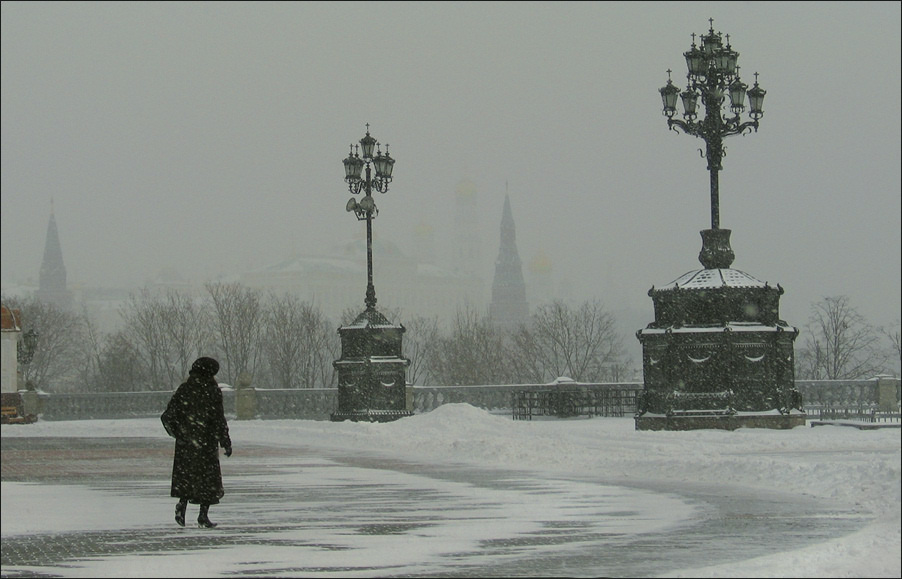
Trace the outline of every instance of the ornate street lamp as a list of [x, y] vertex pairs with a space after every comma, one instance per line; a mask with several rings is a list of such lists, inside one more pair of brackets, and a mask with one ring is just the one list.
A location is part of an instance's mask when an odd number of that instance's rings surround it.
[[[701, 138], [706, 142], [711, 198], [711, 229], [701, 231], [703, 243], [699, 259], [705, 269], [688, 272], [663, 287], [652, 287], [648, 293], [654, 304], [655, 320], [635, 334], [642, 345], [644, 387], [637, 400], [636, 428], [640, 430], [755, 427], [790, 428], [806, 424], [800, 396], [794, 385], [794, 341], [799, 331], [779, 318], [779, 300], [784, 290], [730, 267], [735, 257], [729, 243], [730, 230], [719, 228], [718, 174], [724, 154], [723, 138], [758, 130], [765, 92], [756, 81], [751, 89], [739, 78], [738, 55], [712, 26], [697, 46], [694, 33], [690, 49], [684, 53], [688, 69], [686, 89], [681, 91], [669, 78], [666, 85], [659, 90], [669, 128]], [[683, 119], [675, 118], [678, 100], [682, 103]], [[699, 100], [704, 108], [704, 118], [698, 119]], [[747, 109], [749, 121], [741, 117]]]
[[[366, 309], [374, 309], [376, 302], [375, 291], [373, 282], [372, 251], [372, 219], [379, 213], [372, 195], [373, 189], [383, 194], [387, 192], [392, 178], [392, 171], [395, 160], [389, 156], [387, 143], [385, 154], [382, 154], [378, 141], [369, 134], [369, 123], [366, 134], [359, 142], [359, 146], [351, 145], [351, 152], [343, 162], [345, 167], [345, 179], [352, 195], [358, 195], [362, 190], [365, 194], [359, 202], [356, 197], [351, 197], [346, 205], [346, 211], [355, 213], [358, 220], [365, 220], [367, 225], [367, 252], [368, 282], [365, 299]], [[361, 176], [365, 168], [365, 177]], [[375, 177], [371, 174], [375, 168]]]
[[[679, 130], [702, 139], [706, 142], [706, 156], [710, 175], [711, 217], [711, 230], [702, 233], [707, 243], [703, 250], [706, 267], [729, 267], [733, 257], [729, 245], [729, 230], [720, 230], [718, 173], [722, 168], [722, 158], [726, 155], [722, 142], [725, 137], [757, 131], [763, 112], [763, 101], [766, 91], [759, 86], [756, 71], [754, 85], [751, 90], [740, 78], [738, 62], [739, 53], [732, 49], [728, 34], [724, 47], [721, 33], [713, 31], [713, 19], [709, 19], [711, 26], [708, 33], [700, 37], [701, 46], [697, 46], [694, 33], [690, 50], [684, 53], [687, 65], [687, 87], [683, 92], [671, 81], [669, 69], [667, 84], [659, 90], [663, 104], [663, 113], [671, 130]], [[683, 109], [683, 120], [674, 118], [677, 108], [677, 97], [680, 97]], [[697, 105], [700, 100], [704, 110], [704, 118], [697, 120]], [[748, 120], [743, 121], [742, 114], [746, 109], [746, 96], [748, 96]], [[725, 109], [725, 100], [729, 97], [729, 114]]]
[[36, 351], [39, 337], [39, 333], [32, 328], [31, 328], [22, 335], [22, 341], [17, 344], [17, 361], [22, 364], [27, 366], [32, 360]]
[[[351, 145], [350, 155], [344, 160], [345, 178], [352, 196], [346, 204], [346, 210], [355, 214], [358, 220], [365, 220], [367, 227], [367, 257], [368, 279], [365, 301], [366, 309], [351, 323], [339, 328], [341, 343], [341, 358], [332, 363], [338, 374], [338, 409], [331, 416], [332, 421], [387, 421], [411, 415], [412, 411], [408, 409], [406, 375], [410, 360], [402, 356], [403, 325], [393, 323], [375, 309], [376, 299], [373, 281], [372, 250], [372, 220], [379, 213], [372, 195], [374, 190], [384, 194], [388, 191], [395, 160], [389, 156], [387, 143], [384, 155], [377, 140], [370, 135], [367, 123], [367, 132], [357, 145]], [[358, 201], [357, 197], [362, 191], [363, 195]]]
[[18, 379], [21, 380], [20, 385], [23, 381], [26, 390], [32, 390], [34, 386], [32, 382], [29, 378], [30, 374], [29, 370], [32, 361], [36, 352], [40, 335], [34, 328], [30, 328], [22, 334], [22, 338], [17, 344], [17, 361], [22, 367], [19, 371], [20, 375]]

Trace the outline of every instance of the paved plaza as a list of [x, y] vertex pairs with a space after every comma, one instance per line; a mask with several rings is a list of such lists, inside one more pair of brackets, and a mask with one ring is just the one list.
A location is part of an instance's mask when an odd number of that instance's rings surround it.
[[[217, 529], [191, 527], [198, 507], [189, 507], [187, 528], [179, 528], [172, 519], [174, 500], [167, 495], [173, 443], [164, 438], [15, 438], [2, 439], [2, 480], [68, 488], [88, 488], [111, 499], [110, 528], [79, 530], [77, 522], [57, 531], [3, 537], [2, 577], [77, 576], [83, 562], [114, 561], [126, 556], [144, 562], [143, 575], [161, 576], [152, 563], [167, 555], [215, 552], [226, 561], [227, 575], [300, 576], [433, 576], [437, 577], [540, 576], [649, 576], [672, 569], [745, 558], [842, 535], [861, 523], [855, 513], [824, 511], [823, 505], [787, 503], [780, 497], [749, 496], [747, 501], [728, 500], [700, 487], [676, 495], [663, 489], [614, 487], [574, 478], [539, 477], [521, 472], [405, 463], [352, 453], [321, 456], [297, 448], [237, 445], [234, 457], [222, 460], [226, 497], [210, 510]], [[205, 576], [205, 572], [192, 569], [191, 576]]]

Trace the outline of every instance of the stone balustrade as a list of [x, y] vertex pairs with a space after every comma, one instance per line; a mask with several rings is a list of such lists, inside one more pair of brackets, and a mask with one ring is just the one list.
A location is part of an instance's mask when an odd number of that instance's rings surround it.
[[[21, 391], [26, 412], [38, 415], [40, 420], [65, 420], [155, 417], [161, 414], [172, 395], [171, 391], [120, 393], [78, 393], [56, 394]], [[236, 390], [229, 388], [223, 390], [225, 410], [229, 419], [293, 419], [328, 420], [337, 407], [337, 388], [309, 389], [267, 389], [247, 386]], [[798, 380], [795, 384], [801, 393], [805, 409], [838, 408], [875, 408], [891, 412], [899, 412], [900, 379], [886, 376], [880, 376], [869, 380], [829, 381]], [[512, 412], [515, 392], [533, 389], [540, 390], [556, 387], [545, 384], [539, 385], [417, 386], [410, 386], [407, 393], [408, 408], [419, 415], [449, 403], [465, 403], [494, 412]], [[603, 385], [624, 389], [642, 390], [642, 382]], [[600, 386], [579, 383], [579, 387]]]

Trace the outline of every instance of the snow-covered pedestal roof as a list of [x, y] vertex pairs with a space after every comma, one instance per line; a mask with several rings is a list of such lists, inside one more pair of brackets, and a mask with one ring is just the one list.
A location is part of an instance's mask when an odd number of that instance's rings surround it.
[[708, 289], [722, 287], [751, 288], [768, 286], [769, 284], [739, 270], [723, 268], [721, 269], [703, 269], [691, 271], [684, 274], [668, 284], [658, 289], [662, 290], [685, 289]]

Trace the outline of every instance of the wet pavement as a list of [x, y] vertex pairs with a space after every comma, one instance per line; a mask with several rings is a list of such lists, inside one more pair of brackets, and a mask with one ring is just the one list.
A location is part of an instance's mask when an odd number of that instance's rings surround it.
[[4, 438], [2, 442], [2, 481], [78, 486], [121, 499], [126, 496], [153, 506], [145, 521], [140, 518], [145, 509], [110, 514], [124, 518], [122, 528], [80, 530], [76, 528], [3, 537], [0, 577], [68, 577], [85, 562], [110, 561], [124, 557], [155, 559], [166, 555], [223, 550], [227, 575], [297, 576], [448, 577], [650, 576], [678, 569], [725, 563], [797, 548], [848, 534], [865, 524], [859, 513], [793, 497], [708, 486], [670, 487], [647, 485], [626, 487], [584, 478], [387, 460], [360, 454], [265, 446], [245, 446], [222, 462], [226, 497], [210, 510], [217, 529], [189, 527], [197, 506], [188, 507], [189, 528], [176, 527], [172, 517], [175, 500], [168, 496], [173, 443], [167, 439], [131, 438]]

